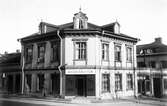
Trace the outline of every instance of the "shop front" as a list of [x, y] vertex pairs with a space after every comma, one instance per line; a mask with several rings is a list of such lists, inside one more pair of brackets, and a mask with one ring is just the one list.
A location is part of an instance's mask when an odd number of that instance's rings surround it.
[[75, 71], [67, 71], [66, 74], [66, 88], [65, 90], [66, 94], [64, 95], [69, 96], [77, 96], [75, 97], [80, 96], [86, 97], [91, 96], [95, 96], [95, 74], [90, 74], [93, 72], [91, 71], [79, 71], [73, 70]]

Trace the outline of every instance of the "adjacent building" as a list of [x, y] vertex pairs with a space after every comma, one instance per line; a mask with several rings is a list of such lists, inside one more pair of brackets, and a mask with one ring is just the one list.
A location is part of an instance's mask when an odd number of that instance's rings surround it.
[[22, 65], [21, 65], [24, 72], [24, 93], [33, 94], [39, 94], [47, 96], [51, 95], [58, 96], [58, 95], [66, 98], [79, 96], [101, 98], [114, 98], [128, 96], [132, 96], [136, 95], [137, 80], [136, 79], [137, 74], [135, 71], [136, 65], [136, 44], [138, 40], [137, 38], [131, 37], [120, 32], [120, 24], [116, 22], [101, 26], [96, 25], [88, 22], [88, 17], [81, 11], [77, 12], [79, 13], [74, 14], [73, 22], [60, 25], [55, 25], [41, 22], [39, 26], [39, 32], [21, 39], [22, 51], [21, 61]]
[[21, 53], [19, 53], [18, 51], [14, 53], [6, 53], [1, 55], [0, 58], [0, 92], [5, 93], [11, 94], [12, 93], [20, 93], [21, 91], [21, 68], [20, 63], [21, 57]]
[[155, 38], [155, 41], [151, 43], [147, 44], [139, 45], [137, 47], [137, 62], [139, 70], [138, 71], [138, 92], [143, 94], [146, 95], [151, 95], [156, 97], [160, 97], [164, 95], [167, 95], [167, 45], [163, 44], [162, 42], [162, 38]]

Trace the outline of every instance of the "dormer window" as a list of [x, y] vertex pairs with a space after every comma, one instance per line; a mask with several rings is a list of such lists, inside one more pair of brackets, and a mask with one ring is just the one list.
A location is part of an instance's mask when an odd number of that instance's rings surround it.
[[84, 28], [82, 20], [79, 20], [79, 29], [83, 29]]
[[83, 13], [82, 14], [81, 9], [78, 13], [74, 14], [73, 21], [74, 25], [74, 29], [87, 29], [87, 22], [88, 18], [87, 18], [86, 14]]

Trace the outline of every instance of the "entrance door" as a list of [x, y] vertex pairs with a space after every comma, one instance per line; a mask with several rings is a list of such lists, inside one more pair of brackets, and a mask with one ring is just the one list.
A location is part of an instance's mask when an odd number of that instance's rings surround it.
[[86, 76], [78, 76], [77, 81], [77, 95], [80, 96], [86, 96]]
[[162, 91], [161, 86], [161, 78], [154, 78], [153, 80], [154, 92], [154, 96], [157, 97], [161, 97], [162, 93], [161, 95], [162, 92], [161, 89]]

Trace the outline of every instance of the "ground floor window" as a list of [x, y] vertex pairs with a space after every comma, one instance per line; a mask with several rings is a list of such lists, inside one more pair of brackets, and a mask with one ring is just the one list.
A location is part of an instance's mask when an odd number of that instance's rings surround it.
[[115, 74], [115, 90], [118, 91], [122, 90], [122, 74]]
[[109, 92], [110, 90], [110, 78], [109, 80], [110, 75], [108, 74], [102, 74], [102, 91], [105, 92]]
[[131, 74], [127, 74], [127, 90], [132, 90], [133, 88], [133, 75]]
[[167, 90], [167, 79], [164, 79], [164, 89]]

